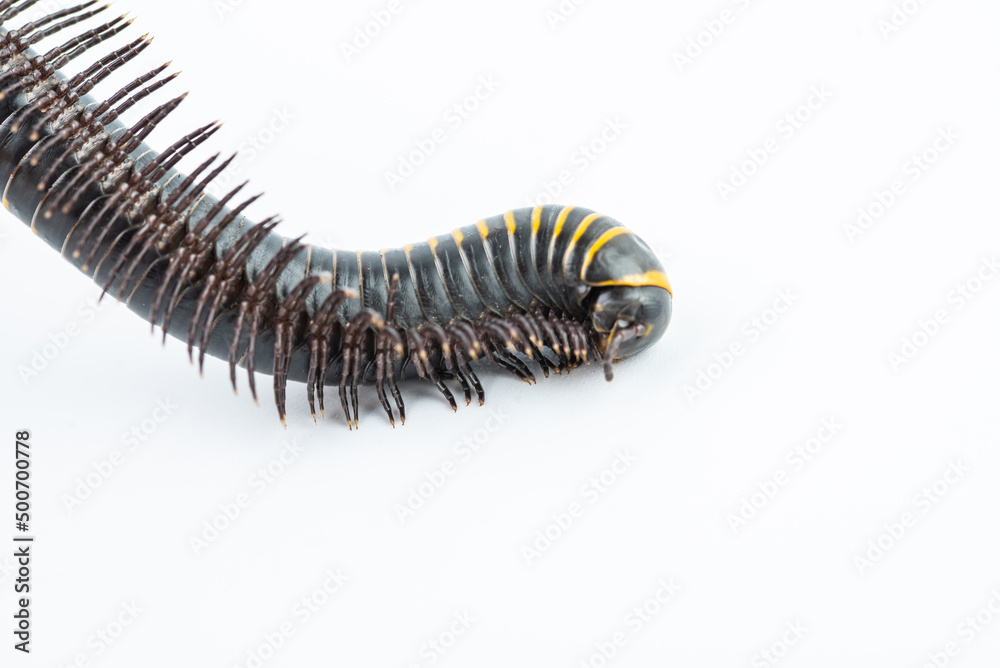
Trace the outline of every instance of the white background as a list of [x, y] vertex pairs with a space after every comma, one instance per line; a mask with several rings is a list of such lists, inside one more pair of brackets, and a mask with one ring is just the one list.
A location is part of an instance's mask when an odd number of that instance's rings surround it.
[[[239, 175], [268, 194], [252, 209], [257, 219], [280, 211], [287, 235], [308, 231], [315, 242], [374, 249], [415, 241], [533, 201], [565, 169], [571, 178], [556, 200], [608, 212], [647, 239], [663, 258], [675, 292], [674, 320], [656, 348], [618, 366], [613, 384], [595, 367], [527, 386], [512, 377], [487, 374], [487, 405], [451, 411], [431, 386], [404, 385], [409, 423], [391, 430], [371, 390], [363, 393], [361, 430], [350, 434], [336, 409], [314, 427], [300, 386], [291, 387], [289, 426], [283, 431], [265, 388], [260, 406], [228, 389], [226, 364], [212, 360], [201, 380], [174, 339], [163, 350], [141, 319], [115, 303], [93, 312], [97, 289], [9, 215], [0, 226], [2, 346], [3, 515], [12, 519], [13, 432], [33, 430], [33, 654], [12, 651], [12, 559], [0, 558], [3, 666], [174, 666], [277, 666], [922, 666], [932, 660], [966, 668], [995, 665], [1000, 652], [998, 340], [1000, 281], [984, 262], [1000, 253], [996, 206], [998, 5], [987, 2], [908, 2], [892, 31], [893, 2], [586, 2], [553, 26], [557, 3], [402, 2], [389, 25], [348, 61], [342, 49], [385, 3], [241, 2], [122, 0], [114, 8], [139, 15], [131, 34], [155, 33], [145, 66], [169, 60], [185, 74], [170, 90], [192, 94], [150, 142], [161, 147], [198, 125], [222, 117], [227, 126], [199, 156], [239, 149], [250, 135], [268, 139], [261, 151], [241, 154]], [[439, 126], [447, 139], [394, 191], [384, 176]], [[474, 93], [482, 76], [500, 84], [459, 127], [446, 121], [447, 110]], [[578, 151], [615, 118], [625, 129], [582, 171]], [[452, 473], [405, 522], [399, 515], [412, 491], [450, 464]], [[193, 547], [206, 530], [242, 493], [251, 501], [213, 541]], [[589, 486], [620, 454], [632, 461], [602, 493]], [[349, 580], [332, 595], [316, 593], [337, 570]], [[313, 595], [326, 602], [305, 620], [296, 602]], [[288, 622], [292, 632], [275, 653], [264, 644]], [[256, 472], [270, 464], [283, 472], [262, 490]], [[302, 450], [287, 466], [273, 463], [289, 442]], [[565, 530], [553, 525], [574, 503], [581, 510]], [[150, 434], [134, 449], [124, 437], [133, 427]], [[106, 93], [140, 71], [138, 65], [101, 88]], [[48, 355], [37, 374], [24, 376], [37, 352]], [[881, 214], [856, 230], [859, 207]], [[276, 135], [265, 131], [277, 116], [293, 117]], [[662, 604], [661, 581], [679, 590]], [[632, 609], [646, 605], [651, 612], [640, 625]], [[793, 306], [770, 311], [782, 293]], [[464, 440], [484, 442], [470, 458]]]

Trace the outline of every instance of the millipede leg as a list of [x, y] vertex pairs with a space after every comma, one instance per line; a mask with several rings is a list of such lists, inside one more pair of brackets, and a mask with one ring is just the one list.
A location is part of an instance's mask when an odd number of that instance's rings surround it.
[[255, 402], [259, 403], [256, 392], [255, 379], [255, 370], [256, 348], [257, 338], [259, 333], [260, 313], [262, 307], [258, 305], [254, 305], [249, 331], [249, 341], [247, 351], [247, 370], [251, 395]]
[[525, 363], [514, 354], [509, 351], [505, 348], [497, 348], [493, 354], [498, 364], [505, 367], [527, 383], [530, 384], [537, 382], [535, 377]]
[[284, 362], [285, 340], [286, 335], [291, 336], [291, 332], [286, 331], [286, 327], [280, 324], [276, 327], [275, 336], [274, 366], [273, 375], [273, 388], [275, 396], [275, 403], [282, 425], [286, 427], [286, 401], [285, 390], [286, 378], [283, 372]]
[[361, 366], [360, 368], [361, 358], [360, 349], [361, 347], [359, 342], [357, 354], [354, 355], [352, 368], [351, 385], [351, 405], [353, 409], [353, 419], [354, 429], [358, 429], [358, 414], [359, 410], [358, 391], [359, 379], [361, 375]]
[[237, 393], [236, 371], [238, 360], [239, 345], [249, 304], [244, 300], [241, 304], [234, 326], [234, 335], [230, 346], [229, 355], [230, 377], [234, 393]]
[[378, 398], [389, 419], [391, 426], [395, 427], [394, 415], [387, 399], [384, 385], [386, 377], [386, 351], [382, 345], [379, 345], [376, 351], [376, 379], [375, 384]]
[[319, 351], [319, 342], [318, 337], [311, 336], [309, 339], [310, 353], [310, 360], [306, 383], [307, 399], [311, 414], [315, 424], [317, 423], [315, 403], [315, 388], [318, 373]]
[[349, 367], [350, 354], [349, 350], [345, 348], [343, 359], [341, 379], [339, 385], [339, 394], [342, 406], [349, 429], [353, 430], [350, 412], [348, 407], [346, 389], [349, 372], [348, 365]]
[[396, 382], [394, 364], [390, 362], [387, 375], [387, 379], [391, 395], [392, 395], [397, 407], [400, 417], [401, 425], [405, 425], [405, 409], [402, 397]]
[[458, 376], [465, 392], [466, 405], [470, 405], [472, 400], [469, 381], [475, 389], [477, 394], [480, 407], [485, 403], [485, 395], [482, 385], [463, 354], [456, 347], [455, 352], [455, 356], [459, 371]]
[[329, 367], [333, 361], [328, 361], [329, 349], [329, 342], [323, 339], [320, 346], [320, 373], [317, 381], [316, 392], [319, 405], [320, 415], [325, 421], [324, 390]]

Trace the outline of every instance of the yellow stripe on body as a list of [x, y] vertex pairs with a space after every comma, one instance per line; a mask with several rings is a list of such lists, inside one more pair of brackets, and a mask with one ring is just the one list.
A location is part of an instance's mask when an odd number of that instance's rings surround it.
[[475, 224], [483, 240], [487, 239], [490, 231], [488, 226], [485, 220], [481, 220]]
[[[661, 270], [651, 270], [641, 274], [628, 275], [615, 279], [598, 283], [588, 283], [594, 287], [611, 286], [624, 286], [643, 287], [647, 286], [660, 287], [667, 290], [672, 296], [672, 289], [666, 276]], [[587, 250], [581, 270], [581, 280], [584, 280], [588, 268], [598, 250], [614, 238], [622, 234], [634, 234], [625, 227], [618, 227], [607, 231], [591, 244]]]
[[509, 211], [504, 214], [504, 220], [508, 231], [510, 235], [514, 234], [516, 230], [516, 224], [515, 220], [514, 211]]
[[563, 256], [564, 273], [569, 259], [578, 242], [592, 223], [603, 217], [603, 214], [593, 213], [584, 218], [576, 230]]
[[585, 274], [596, 253], [599, 249], [613, 238], [622, 234], [634, 234], [625, 227], [617, 227], [609, 230], [604, 233], [597, 239], [591, 243], [586, 252], [581, 271], [581, 280]]
[[540, 223], [543, 206], [537, 206], [532, 210], [530, 245], [529, 247], [531, 260], [532, 270], [537, 273], [537, 253], [536, 249], [537, 241], [537, 235], [540, 228]]
[[659, 287], [667, 290], [671, 297], [673, 296], [672, 289], [666, 276], [663, 272], [656, 270], [651, 270], [641, 274], [628, 275], [618, 279], [590, 284], [595, 287], [616, 286], [647, 287]]
[[568, 215], [573, 211], [574, 207], [570, 206], [562, 210], [557, 218], [550, 243], [548, 255], [548, 262], [550, 273], [553, 265], [553, 256], [557, 239], [561, 233]]

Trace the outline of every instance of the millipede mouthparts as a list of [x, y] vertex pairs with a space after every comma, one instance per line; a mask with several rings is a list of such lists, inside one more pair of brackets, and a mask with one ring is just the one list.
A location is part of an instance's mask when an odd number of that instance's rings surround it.
[[0, 0], [0, 155], [4, 206], [103, 289], [170, 335], [187, 342], [188, 355], [202, 368], [206, 354], [229, 362], [231, 386], [236, 389], [237, 367], [245, 367], [256, 400], [255, 370], [271, 374], [278, 415], [285, 424], [287, 381], [304, 382], [313, 418], [324, 411], [324, 387], [335, 385], [349, 428], [358, 426], [358, 386], [372, 384], [391, 423], [406, 418], [398, 381], [418, 377], [433, 383], [455, 410], [458, 403], [445, 381], [458, 383], [467, 405], [485, 395], [472, 363], [489, 362], [532, 384], [536, 368], [546, 376], [592, 362], [603, 364], [606, 379], [612, 380], [612, 363], [655, 344], [669, 324], [673, 295], [660, 261], [646, 243], [612, 218], [581, 208], [553, 205], [513, 210], [411, 245], [374, 252], [324, 248], [276, 234], [277, 216], [253, 223], [242, 212], [260, 196], [244, 196], [245, 182], [216, 199], [206, 190], [234, 159], [214, 155], [185, 174], [174, 168], [219, 129], [217, 122], [200, 127], [158, 153], [144, 141], [183, 101], [184, 94], [167, 100], [128, 126], [121, 119], [138, 103], [174, 81], [167, 64], [141, 74], [111, 95], [97, 87], [142, 52], [151, 42], [145, 35], [114, 50], [100, 45], [128, 28], [131, 22], [121, 15], [84, 31], [70, 29], [88, 19], [103, 20], [108, 7], [93, 0], [27, 22], [14, 20], [39, 0]]

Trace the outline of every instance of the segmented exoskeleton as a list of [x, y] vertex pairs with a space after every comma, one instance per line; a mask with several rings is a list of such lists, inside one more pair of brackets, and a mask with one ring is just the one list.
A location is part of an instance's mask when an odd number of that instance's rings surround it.
[[[165, 65], [142, 75], [106, 98], [96, 94], [96, 87], [150, 44], [145, 36], [106, 53], [85, 68], [76, 61], [130, 25], [123, 15], [68, 38], [66, 29], [86, 21], [99, 22], [106, 7], [89, 1], [12, 29], [8, 24], [38, 0], [0, 0], [0, 144], [0, 178], [4, 182], [3, 205], [103, 288], [167, 333], [186, 341], [191, 358], [197, 347], [199, 368], [208, 354], [228, 361], [234, 390], [238, 365], [247, 368], [251, 392], [256, 399], [255, 370], [271, 371], [278, 413], [284, 424], [287, 380], [305, 382], [310, 409], [324, 411], [324, 386], [336, 386], [349, 426], [358, 426], [358, 384], [373, 384], [390, 421], [406, 418], [397, 380], [417, 375], [435, 384], [454, 409], [458, 405], [445, 380], [457, 380], [467, 404], [485, 394], [471, 363], [483, 358], [532, 383], [534, 364], [546, 375], [602, 359], [607, 379], [612, 379], [611, 363], [655, 343], [670, 320], [672, 296], [660, 262], [644, 242], [611, 218], [578, 207], [542, 206], [511, 211], [417, 244], [376, 252], [354, 252], [313, 246], [275, 233], [276, 217], [254, 223], [242, 213], [257, 197], [241, 198], [244, 183], [216, 200], [205, 189], [232, 161], [213, 156], [185, 175], [174, 167], [219, 129], [215, 123], [199, 128], [158, 154], [143, 141], [183, 101], [183, 95], [161, 104], [129, 126], [119, 120], [124, 113], [174, 79]], [[80, 72], [70, 78], [60, 71], [71, 66]]]

